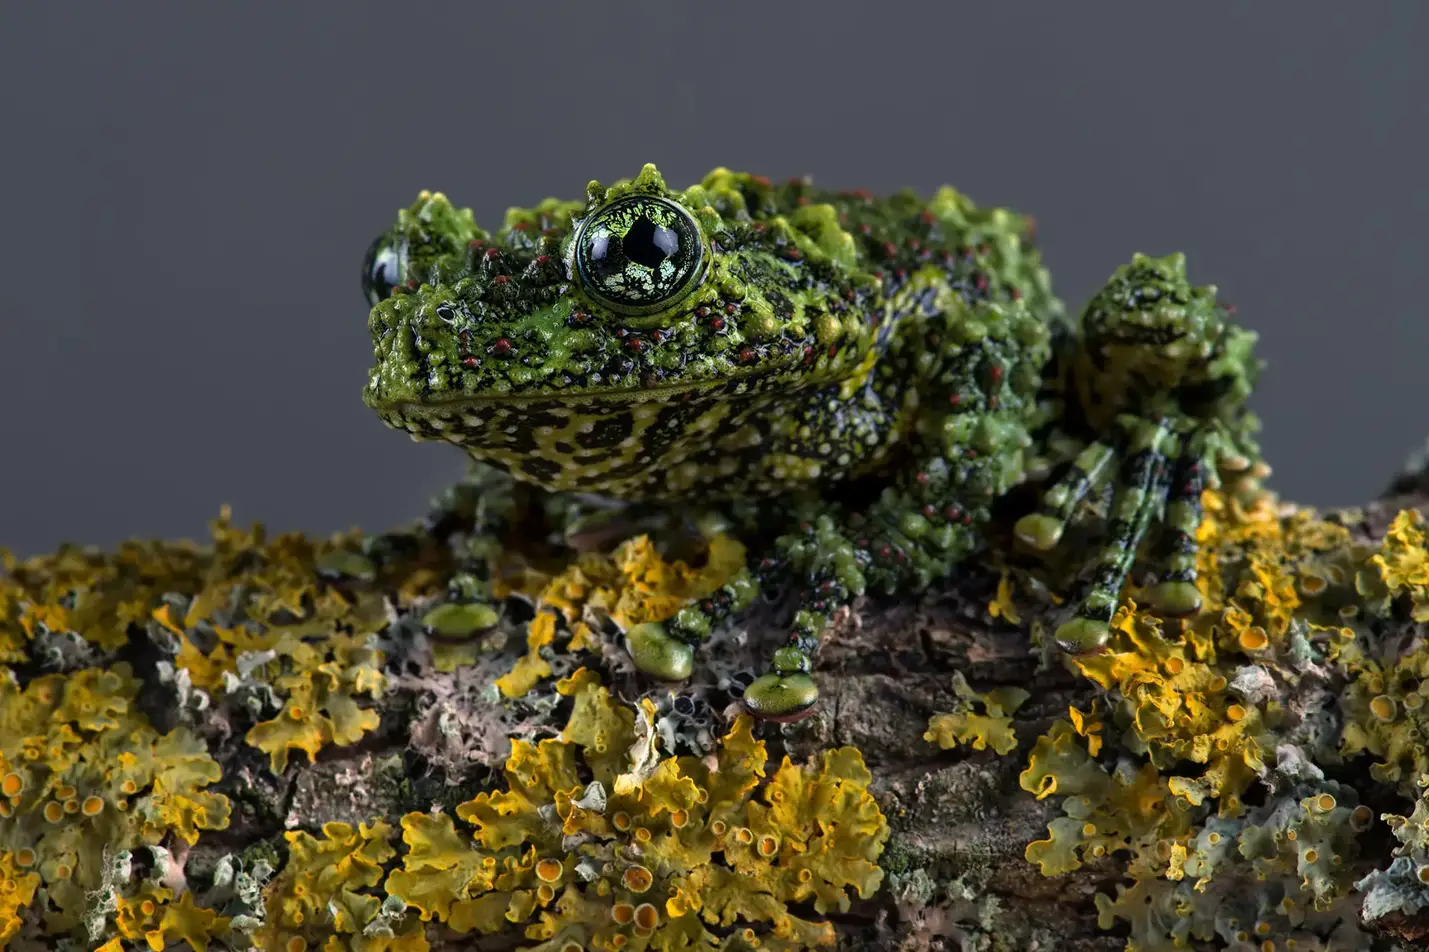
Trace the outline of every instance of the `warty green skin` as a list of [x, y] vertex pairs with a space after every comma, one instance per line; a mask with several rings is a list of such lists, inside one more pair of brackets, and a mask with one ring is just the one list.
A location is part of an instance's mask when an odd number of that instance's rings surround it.
[[584, 201], [547, 200], [530, 209], [511, 208], [502, 227], [489, 234], [439, 194], [423, 193], [374, 244], [364, 267], [375, 361], [363, 397], [385, 422], [422, 440], [447, 440], [480, 460], [553, 494], [548, 512], [586, 494], [664, 507], [736, 503], [755, 510], [754, 562], [720, 592], [662, 624], [637, 625], [625, 633], [636, 666], [659, 679], [688, 678], [696, 644], [763, 590], [793, 582], [799, 604], [788, 639], [744, 696], [751, 712], [778, 720], [803, 716], [816, 702], [811, 656], [832, 614], [862, 593], [920, 591], [987, 543], [994, 504], [1017, 485], [1042, 482], [1042, 504], [1016, 522], [1013, 535], [1034, 550], [1051, 550], [1071, 523], [1104, 519], [1103, 548], [1091, 559], [1087, 593], [1056, 637], [1068, 651], [1097, 650], [1144, 537], [1159, 538], [1153, 602], [1170, 614], [1196, 610], [1194, 541], [1201, 487], [1259, 461], [1246, 401], [1258, 369], [1251, 334], [1232, 323], [1210, 287], [1190, 286], [1182, 257], [1134, 257], [1087, 306], [1079, 322], [1067, 321], [1038, 255], [1031, 220], [1002, 208], [981, 208], [950, 187], [925, 200], [906, 190], [883, 199], [717, 169], [692, 188], [675, 192], [649, 164], [635, 178], [606, 188], [592, 181]]

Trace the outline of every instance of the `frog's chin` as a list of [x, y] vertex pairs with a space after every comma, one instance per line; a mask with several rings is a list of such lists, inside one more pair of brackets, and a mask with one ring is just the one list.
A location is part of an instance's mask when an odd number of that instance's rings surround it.
[[788, 366], [767, 366], [759, 370], [694, 381], [667, 382], [648, 386], [584, 387], [477, 392], [456, 392], [448, 396], [424, 395], [414, 399], [394, 399], [380, 400], [367, 396], [366, 404], [383, 416], [436, 416], [489, 407], [522, 408], [564, 407], [575, 409], [601, 405], [629, 405], [647, 402], [661, 403], [735, 398], [756, 393], [772, 382], [787, 386]]

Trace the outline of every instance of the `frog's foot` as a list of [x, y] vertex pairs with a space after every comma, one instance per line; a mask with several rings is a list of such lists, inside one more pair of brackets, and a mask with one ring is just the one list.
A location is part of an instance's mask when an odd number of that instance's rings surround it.
[[695, 649], [693, 644], [677, 637], [673, 637], [665, 625], [657, 622], [634, 624], [625, 634], [627, 649], [633, 663], [639, 671], [661, 681], [678, 682], [689, 678], [693, 670]]
[[1136, 420], [1130, 427], [1124, 450], [1119, 453], [1098, 442], [1081, 452], [1063, 478], [1044, 494], [1041, 511], [1023, 517], [1014, 528], [1019, 540], [1035, 549], [1048, 550], [1056, 545], [1083, 499], [1110, 478], [1112, 460], [1120, 459], [1105, 541], [1098, 557], [1094, 578], [1074, 617], [1059, 627], [1054, 637], [1066, 651], [1083, 652], [1098, 650], [1110, 637], [1110, 622], [1139, 548], [1153, 526], [1159, 525], [1161, 546], [1156, 561], [1159, 581], [1145, 594], [1149, 609], [1163, 616], [1180, 617], [1200, 609], [1201, 599], [1196, 583], [1196, 545], [1194, 537], [1201, 515], [1204, 462], [1198, 452], [1188, 451], [1171, 460], [1168, 454], [1177, 451], [1179, 441], [1173, 428], [1164, 420]]
[[798, 612], [789, 641], [775, 652], [770, 663], [770, 670], [756, 679], [746, 688], [743, 698], [744, 708], [758, 718], [783, 723], [799, 721], [813, 713], [819, 697], [819, 691], [812, 678], [812, 653], [827, 622], [826, 617], [806, 610]]
[[[696, 646], [708, 639], [716, 624], [748, 606], [759, 593], [762, 574], [742, 569], [717, 592], [705, 599], [687, 605], [665, 623], [649, 622], [633, 625], [625, 633], [626, 649], [638, 671], [662, 681], [684, 681], [692, 675]], [[773, 564], [765, 559], [763, 567], [768, 568]]]

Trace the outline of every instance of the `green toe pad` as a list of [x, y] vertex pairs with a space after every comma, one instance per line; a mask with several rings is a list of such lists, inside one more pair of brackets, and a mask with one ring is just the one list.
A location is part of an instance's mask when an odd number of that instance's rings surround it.
[[1042, 513], [1033, 513], [1024, 516], [1015, 523], [1014, 533], [1019, 540], [1038, 551], [1046, 551], [1055, 547], [1062, 536], [1063, 526], [1055, 519]]
[[1110, 626], [1104, 621], [1082, 617], [1076, 617], [1061, 625], [1054, 634], [1054, 639], [1063, 650], [1073, 654], [1082, 654], [1096, 651], [1106, 644], [1110, 637]]
[[1201, 608], [1201, 596], [1195, 584], [1184, 581], [1162, 582], [1152, 588], [1148, 594], [1149, 607], [1157, 614], [1170, 617], [1181, 617], [1193, 614]]
[[694, 661], [694, 650], [691, 645], [670, 636], [661, 623], [649, 622], [632, 626], [625, 634], [630, 655], [637, 669], [650, 676], [665, 681], [682, 681], [688, 679], [692, 673]]
[[808, 674], [799, 673], [789, 675], [765, 674], [758, 678], [745, 689], [743, 704], [750, 713], [763, 719], [785, 722], [797, 720], [809, 714], [818, 700], [819, 692], [813, 680]]

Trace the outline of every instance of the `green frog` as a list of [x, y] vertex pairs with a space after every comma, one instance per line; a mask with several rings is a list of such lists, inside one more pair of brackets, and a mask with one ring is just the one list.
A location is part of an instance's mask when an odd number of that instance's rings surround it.
[[[584, 198], [509, 209], [500, 228], [485, 231], [440, 193], [423, 192], [369, 248], [362, 268], [375, 361], [363, 397], [385, 422], [421, 440], [444, 440], [552, 498], [601, 498], [629, 506], [700, 507], [737, 504], [752, 512], [749, 564], [713, 596], [688, 605], [664, 623], [634, 624], [623, 635], [637, 669], [674, 682], [690, 677], [697, 645], [763, 591], [793, 590], [798, 603], [787, 636], [743, 695], [750, 713], [786, 722], [809, 714], [819, 694], [811, 674], [815, 648], [834, 615], [862, 594], [918, 593], [987, 546], [995, 528], [1031, 552], [1054, 552], [1072, 526], [1095, 541], [1055, 641], [1067, 652], [1100, 650], [1127, 579], [1142, 550], [1153, 578], [1140, 597], [1165, 616], [1197, 611], [1196, 540], [1203, 488], [1251, 482], [1264, 473], [1246, 403], [1259, 370], [1253, 333], [1237, 325], [1212, 286], [1190, 284], [1182, 255], [1132, 257], [1072, 320], [1066, 316], [1039, 256], [1033, 219], [1003, 208], [981, 207], [950, 186], [925, 199], [909, 190], [882, 197], [718, 169], [685, 190], [672, 190], [652, 164], [630, 180], [588, 184]], [[1028, 503], [1010, 518], [998, 504], [1019, 486]]]

